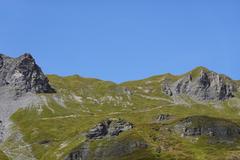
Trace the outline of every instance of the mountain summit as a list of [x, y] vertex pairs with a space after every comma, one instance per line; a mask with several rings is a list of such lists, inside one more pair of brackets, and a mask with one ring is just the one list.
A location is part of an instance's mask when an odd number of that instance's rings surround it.
[[48, 78], [44, 74], [41, 69], [36, 63], [33, 57], [29, 54], [26, 53], [16, 58], [9, 57], [0, 53], [0, 141], [3, 141], [8, 135], [10, 127], [11, 122], [9, 118], [15, 112], [20, 108], [22, 108], [36, 105], [37, 104], [39, 105], [41, 100], [37, 93], [55, 93], [55, 90], [50, 86]]
[[201, 100], [199, 101], [206, 100], [223, 100], [228, 99], [234, 97], [234, 92], [236, 92], [237, 88], [236, 84], [233, 80], [226, 76], [209, 70], [203, 67], [197, 67], [197, 68], [183, 75], [182, 78], [171, 84], [166, 83], [163, 85], [163, 89], [166, 94], [172, 96], [181, 95], [185, 95], [189, 96], [194, 99]]
[[0, 56], [0, 86], [10, 86], [16, 89], [17, 93], [31, 92], [38, 93], [53, 93], [54, 89], [49, 85], [48, 79], [43, 73], [41, 69], [36, 63], [33, 57], [29, 54], [26, 53], [17, 58], [13, 58], [6, 56], [2, 54]]

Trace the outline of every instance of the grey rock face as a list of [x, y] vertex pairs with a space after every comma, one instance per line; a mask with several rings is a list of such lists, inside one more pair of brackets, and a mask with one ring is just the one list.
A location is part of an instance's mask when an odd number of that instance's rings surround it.
[[34, 93], [51, 93], [56, 92], [51, 87], [48, 82], [47, 77], [43, 73], [40, 68], [36, 63], [33, 57], [29, 54], [25, 54], [17, 58], [13, 58], [0, 54], [0, 122], [1, 120], [0, 127], [0, 141], [4, 141], [6, 137], [8, 137], [9, 133], [8, 131], [10, 127], [11, 123], [9, 117], [20, 108], [31, 106], [37, 106], [37, 104], [41, 104], [41, 99]]
[[90, 139], [100, 139], [107, 136], [118, 136], [121, 132], [129, 130], [133, 128], [133, 124], [130, 123], [123, 120], [116, 120], [108, 119], [100, 123], [93, 128], [87, 133], [86, 137]]
[[94, 158], [97, 160], [114, 159], [116, 159], [116, 157], [119, 157], [130, 154], [137, 150], [140, 150], [145, 149], [149, 146], [142, 140], [136, 140], [126, 139], [120, 142], [114, 142], [110, 145], [105, 147], [101, 145], [100, 144], [96, 150], [95, 150], [94, 154]]
[[[148, 146], [145, 141], [141, 139], [137, 139], [125, 138], [123, 140], [119, 141], [113, 138], [113, 137], [117, 136], [122, 132], [129, 130], [133, 128], [133, 124], [130, 123], [120, 119], [107, 119], [98, 124], [87, 133], [86, 136], [88, 140], [75, 149], [68, 155], [66, 156], [64, 160], [85, 160], [92, 159], [99, 160], [116, 159], [116, 157], [123, 156], [129, 154], [130, 154], [135, 151], [141, 149], [146, 149]], [[97, 146], [96, 146], [94, 150], [89, 149], [91, 141], [92, 142], [105, 137], [109, 137], [108, 141], [110, 141], [110, 142], [107, 146], [104, 142], [102, 145], [101, 140], [97, 141], [99, 142]]]
[[134, 152], [134, 151], [147, 149], [148, 147], [147, 143], [145, 141], [138, 139], [140, 140], [135, 139], [131, 139], [125, 138], [127, 139], [123, 139], [121, 142], [112, 140], [108, 145], [99, 143], [94, 150], [90, 150], [89, 148], [89, 144], [87, 141], [78, 148], [73, 151], [67, 156], [66, 156], [64, 160], [88, 160], [92, 159], [96, 160], [100, 160], [117, 159], [121, 157], [122, 156], [130, 154]]
[[162, 86], [162, 90], [165, 94], [169, 96], [173, 96], [173, 93], [171, 88], [169, 84], [165, 81]]
[[4, 86], [0, 87], [0, 121], [2, 122], [0, 125], [0, 130], [1, 134], [0, 138], [0, 142], [5, 140], [10, 134], [9, 132], [8, 132], [11, 127], [11, 123], [10, 119], [9, 119], [11, 115], [17, 111], [18, 109], [27, 107], [36, 106], [42, 105], [43, 103], [40, 96], [31, 92], [24, 93], [20, 93], [23, 95], [19, 96], [20, 95], [16, 96], [16, 92], [15, 89], [9, 86]]
[[55, 92], [54, 89], [50, 86], [47, 78], [43, 73], [41, 69], [36, 63], [33, 57], [29, 54], [25, 54], [17, 58], [12, 58], [1, 54], [0, 57], [0, 87], [3, 86], [10, 86], [15, 89], [17, 94], [26, 93], [26, 92], [41, 93], [51, 93]]
[[234, 97], [234, 91], [235, 93], [237, 87], [236, 86], [234, 82], [229, 78], [225, 76], [217, 74], [218, 73], [202, 70], [201, 69], [200, 75], [197, 77], [193, 78], [191, 74], [189, 74], [180, 79], [174, 83], [172, 84], [164, 83], [162, 87], [163, 92], [168, 95], [171, 96], [183, 95], [187, 95], [192, 98], [198, 100], [223, 100], [228, 99]]
[[73, 151], [67, 156], [63, 159], [66, 160], [86, 160], [90, 158], [88, 158], [89, 154], [88, 156], [90, 150], [89, 149], [89, 144], [87, 143], [82, 144], [79, 148], [78, 148]]
[[240, 137], [240, 127], [236, 124], [230, 121], [229, 121], [222, 119], [213, 118], [204, 116], [191, 116], [193, 117], [188, 117], [179, 122], [175, 127], [175, 131], [179, 133], [183, 136], [185, 137], [190, 136], [200, 136], [204, 135], [205, 136], [212, 137], [219, 140], [232, 140], [236, 139]]

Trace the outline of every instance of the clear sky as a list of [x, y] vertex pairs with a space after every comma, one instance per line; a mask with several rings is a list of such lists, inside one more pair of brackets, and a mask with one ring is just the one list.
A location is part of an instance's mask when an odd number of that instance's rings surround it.
[[161, 74], [168, 72], [175, 74], [180, 74], [190, 70], [198, 66], [205, 66], [212, 70], [229, 75], [234, 79], [240, 79], [240, 0], [0, 0], [0, 52], [15, 57], [25, 52], [30, 52], [36, 59], [38, 63], [46, 73], [50, 74], [67, 75], [78, 74], [85, 77], [92, 77], [119, 82], [130, 80], [141, 79], [152, 75]]

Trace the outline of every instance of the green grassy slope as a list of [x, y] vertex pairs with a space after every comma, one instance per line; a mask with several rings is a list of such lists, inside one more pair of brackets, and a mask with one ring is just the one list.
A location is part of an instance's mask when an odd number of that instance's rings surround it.
[[7, 156], [1, 151], [0, 152], [0, 159], [3, 160], [9, 160]]
[[[94, 146], [100, 145], [102, 143], [107, 146], [111, 146], [114, 141], [121, 143], [123, 138], [129, 139], [134, 138], [144, 139], [149, 145], [148, 150], [140, 150], [128, 155], [123, 156], [118, 158], [123, 160], [132, 159], [164, 159], [203, 160], [207, 159], [216, 160], [238, 157], [240, 157], [239, 150], [240, 150], [238, 141], [232, 144], [209, 144], [207, 137], [201, 137], [197, 140], [183, 138], [170, 130], [168, 129], [184, 117], [195, 115], [203, 115], [211, 117], [222, 118], [240, 124], [240, 99], [236, 97], [230, 100], [213, 104], [211, 102], [205, 103], [189, 102], [189, 104], [175, 104], [172, 99], [161, 92], [161, 83], [166, 79], [171, 81], [175, 81], [181, 77], [168, 74], [165, 75], [152, 77], [138, 81], [133, 81], [120, 84], [116, 84], [112, 82], [79, 77], [80, 76], [61, 77], [54, 75], [49, 76], [50, 83], [57, 90], [57, 94], [41, 95], [48, 102], [40, 107], [35, 107], [19, 110], [11, 117], [15, 124], [20, 130], [24, 136], [24, 141], [31, 145], [33, 154], [37, 159], [46, 160], [53, 160], [62, 159], [75, 148], [80, 146], [86, 139], [82, 133], [87, 131], [101, 121], [107, 118], [122, 118], [134, 124], [134, 129], [123, 133], [119, 137], [115, 137], [110, 140], [100, 140], [95, 142], [91, 142], [92, 150], [94, 150]], [[155, 118], [161, 114], [169, 114], [174, 117], [168, 121], [160, 122], [156, 122]]]

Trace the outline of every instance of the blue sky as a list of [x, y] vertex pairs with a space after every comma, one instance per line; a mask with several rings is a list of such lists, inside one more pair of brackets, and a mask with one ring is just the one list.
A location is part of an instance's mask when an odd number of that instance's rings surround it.
[[44, 72], [49, 74], [68, 75], [77, 74], [87, 77], [92, 77], [119, 82], [130, 80], [141, 79], [153, 75], [169, 72], [176, 74], [180, 74], [190, 70], [198, 66], [205, 66], [212, 70], [229, 75], [234, 79], [240, 79], [240, 0], [234, 0], [118, 0], [43, 0], [39, 1], [31, 0], [0, 0], [0, 52], [14, 57], [26, 52], [30, 52], [34, 56]]

